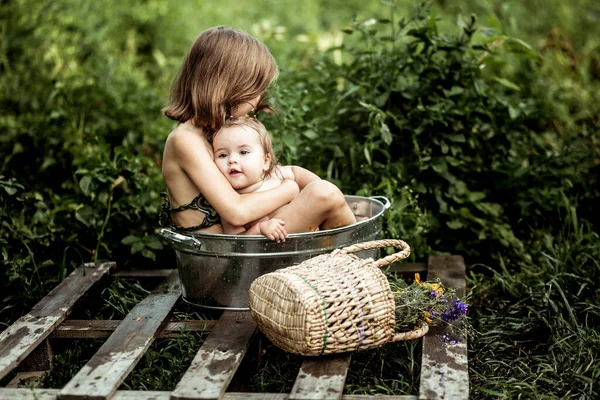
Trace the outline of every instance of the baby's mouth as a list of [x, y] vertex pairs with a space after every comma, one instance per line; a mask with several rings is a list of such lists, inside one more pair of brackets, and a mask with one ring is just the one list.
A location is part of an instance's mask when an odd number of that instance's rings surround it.
[[230, 175], [236, 175], [241, 173], [242, 172], [236, 169], [231, 169], [229, 172]]

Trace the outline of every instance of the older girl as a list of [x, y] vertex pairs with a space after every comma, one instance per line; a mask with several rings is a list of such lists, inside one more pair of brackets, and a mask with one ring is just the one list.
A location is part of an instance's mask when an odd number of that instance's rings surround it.
[[264, 93], [278, 73], [275, 61], [265, 45], [252, 36], [231, 28], [217, 27], [205, 31], [197, 38], [185, 58], [178, 76], [173, 84], [170, 101], [163, 111], [165, 115], [179, 123], [167, 138], [163, 155], [162, 172], [168, 191], [166, 209], [170, 215], [170, 225], [176, 229], [217, 233], [223, 233], [221, 220], [233, 226], [242, 226], [259, 219], [277, 210], [277, 217], [285, 221], [285, 226], [288, 233], [308, 231], [311, 227], [332, 228], [345, 218], [347, 209], [344, 197], [336, 186], [324, 180], [315, 181], [299, 192], [298, 184], [294, 180], [286, 179], [278, 186], [270, 190], [244, 194], [237, 193], [219, 170], [213, 160], [212, 138], [219, 131], [227, 119], [243, 117], [252, 111], [271, 108], [261, 103]]

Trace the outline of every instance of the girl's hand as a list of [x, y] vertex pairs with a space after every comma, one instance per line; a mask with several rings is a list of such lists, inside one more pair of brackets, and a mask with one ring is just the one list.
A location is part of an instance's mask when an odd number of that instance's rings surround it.
[[283, 225], [285, 225], [285, 221], [280, 219], [269, 219], [271, 220], [261, 222], [258, 224], [259, 228], [261, 234], [265, 236], [269, 239], [278, 243], [283, 242], [288, 235]]

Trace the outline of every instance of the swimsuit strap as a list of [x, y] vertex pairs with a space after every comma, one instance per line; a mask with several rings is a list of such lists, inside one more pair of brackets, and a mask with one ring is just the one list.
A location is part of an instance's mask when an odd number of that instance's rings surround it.
[[[221, 223], [220, 218], [217, 212], [211, 204], [206, 199], [202, 194], [198, 194], [190, 203], [182, 205], [178, 207], [172, 207], [167, 193], [163, 192], [161, 196], [163, 200], [159, 217], [159, 222], [161, 226], [169, 226], [177, 230], [189, 231], [193, 231], [209, 227]], [[183, 211], [193, 209], [205, 213], [205, 220], [199, 225], [184, 227], [174, 224], [171, 216], [171, 212], [178, 212]]]

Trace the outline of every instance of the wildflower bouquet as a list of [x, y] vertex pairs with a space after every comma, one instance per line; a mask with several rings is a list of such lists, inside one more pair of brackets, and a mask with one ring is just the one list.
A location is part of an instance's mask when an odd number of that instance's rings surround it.
[[422, 282], [418, 273], [416, 273], [414, 283], [408, 284], [403, 280], [392, 275], [388, 277], [391, 289], [394, 295], [396, 323], [396, 331], [405, 331], [421, 327], [426, 323], [430, 325], [446, 325], [452, 327], [452, 323], [465, 315], [469, 305], [459, 300], [454, 289], [443, 286], [439, 280], [432, 282]]

